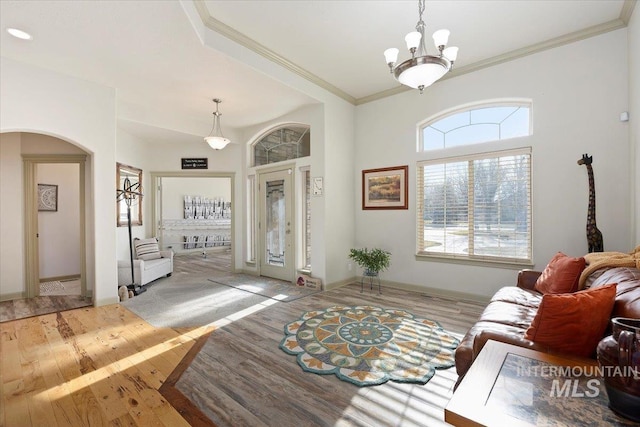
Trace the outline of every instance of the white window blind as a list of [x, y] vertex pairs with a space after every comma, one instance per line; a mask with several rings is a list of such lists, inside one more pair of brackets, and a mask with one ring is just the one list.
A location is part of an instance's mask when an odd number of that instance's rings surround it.
[[521, 149], [418, 162], [417, 179], [417, 250], [420, 255], [519, 263], [531, 261], [531, 148]]

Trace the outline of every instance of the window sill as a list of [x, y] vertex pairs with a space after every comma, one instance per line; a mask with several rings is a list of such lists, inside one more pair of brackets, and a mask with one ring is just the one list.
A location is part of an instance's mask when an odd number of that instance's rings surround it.
[[533, 268], [535, 264], [529, 261], [524, 260], [520, 261], [511, 261], [482, 259], [478, 259], [463, 257], [442, 256], [431, 254], [421, 254], [419, 253], [414, 255], [417, 261], [438, 262], [486, 267], [510, 269], [517, 270]]

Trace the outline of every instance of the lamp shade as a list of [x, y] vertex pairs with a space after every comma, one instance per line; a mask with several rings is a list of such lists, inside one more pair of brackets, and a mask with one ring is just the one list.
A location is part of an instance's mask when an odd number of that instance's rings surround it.
[[446, 46], [450, 33], [450, 31], [446, 29], [441, 29], [433, 33], [433, 38], [436, 48], [439, 48], [441, 46]]
[[387, 64], [394, 64], [397, 60], [399, 52], [400, 51], [396, 48], [390, 48], [386, 50], [385, 49], [384, 54], [386, 61]]
[[405, 39], [407, 46], [409, 50], [413, 49], [417, 49], [420, 43], [420, 41], [422, 37], [421, 33], [420, 33], [416, 31], [408, 33], [405, 37]]
[[397, 79], [400, 83], [415, 89], [425, 88], [431, 85], [449, 71], [449, 65], [447, 60], [439, 61], [439, 57], [424, 56], [426, 57], [419, 57], [413, 60], [405, 61], [396, 68], [395, 73]]
[[212, 149], [220, 150], [226, 147], [226, 145], [230, 143], [230, 139], [224, 137], [216, 136], [209, 136], [204, 138], [205, 140]]
[[446, 48], [443, 52], [443, 55], [452, 62], [454, 62], [457, 58], [458, 51], [459, 47], [452, 47], [454, 46]]

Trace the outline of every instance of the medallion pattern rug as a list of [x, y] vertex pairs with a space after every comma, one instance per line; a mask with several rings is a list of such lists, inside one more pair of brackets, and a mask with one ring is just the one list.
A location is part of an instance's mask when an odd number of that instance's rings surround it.
[[304, 371], [319, 374], [335, 374], [339, 379], [361, 386], [377, 385], [390, 381], [425, 384], [433, 377], [436, 369], [445, 369], [454, 366], [454, 352], [459, 343], [458, 339], [447, 332], [435, 321], [417, 317], [408, 311], [370, 306], [334, 306], [324, 310], [304, 312], [299, 319], [284, 326], [285, 335], [279, 346], [286, 353], [297, 356], [297, 361]]

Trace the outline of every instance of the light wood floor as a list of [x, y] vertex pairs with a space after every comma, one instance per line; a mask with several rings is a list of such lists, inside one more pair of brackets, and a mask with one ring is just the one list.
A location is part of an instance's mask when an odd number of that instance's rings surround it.
[[[276, 303], [214, 331], [207, 327], [177, 329], [155, 328], [118, 304], [96, 308], [92, 307], [0, 323], [0, 426], [28, 426], [159, 425], [174, 426], [189, 425], [183, 415], [194, 425], [202, 424], [187, 403], [172, 399], [173, 405], [158, 391], [171, 375], [184, 391], [199, 380], [179, 376], [189, 365], [190, 358], [184, 358], [199, 339], [200, 345], [210, 332], [210, 341], [216, 344], [207, 373], [212, 375], [211, 389], [191, 397], [192, 402], [208, 406], [208, 417], [216, 413], [218, 424], [235, 426], [338, 425], [379, 426], [394, 425], [436, 426], [443, 424], [443, 409], [451, 395], [456, 376], [453, 370], [440, 371], [426, 386], [390, 383], [376, 387], [358, 388], [333, 377], [303, 373], [292, 356], [287, 355], [278, 348], [284, 324], [299, 317], [301, 312], [337, 304], [374, 304], [408, 309], [417, 315], [437, 320], [450, 332], [463, 334], [477, 318], [483, 307], [479, 303], [444, 300], [421, 294], [383, 288], [382, 296], [368, 290], [360, 294], [358, 284], [311, 296], [289, 303]], [[325, 400], [321, 408], [335, 407], [306, 419], [297, 418], [312, 402], [309, 395]], [[294, 386], [283, 387], [282, 373], [291, 373]], [[250, 381], [238, 374], [240, 369], [249, 369], [257, 378]], [[281, 407], [283, 402], [296, 409], [288, 419]], [[319, 396], [318, 380], [323, 385], [328, 397]], [[204, 267], [200, 274], [207, 275]]]

